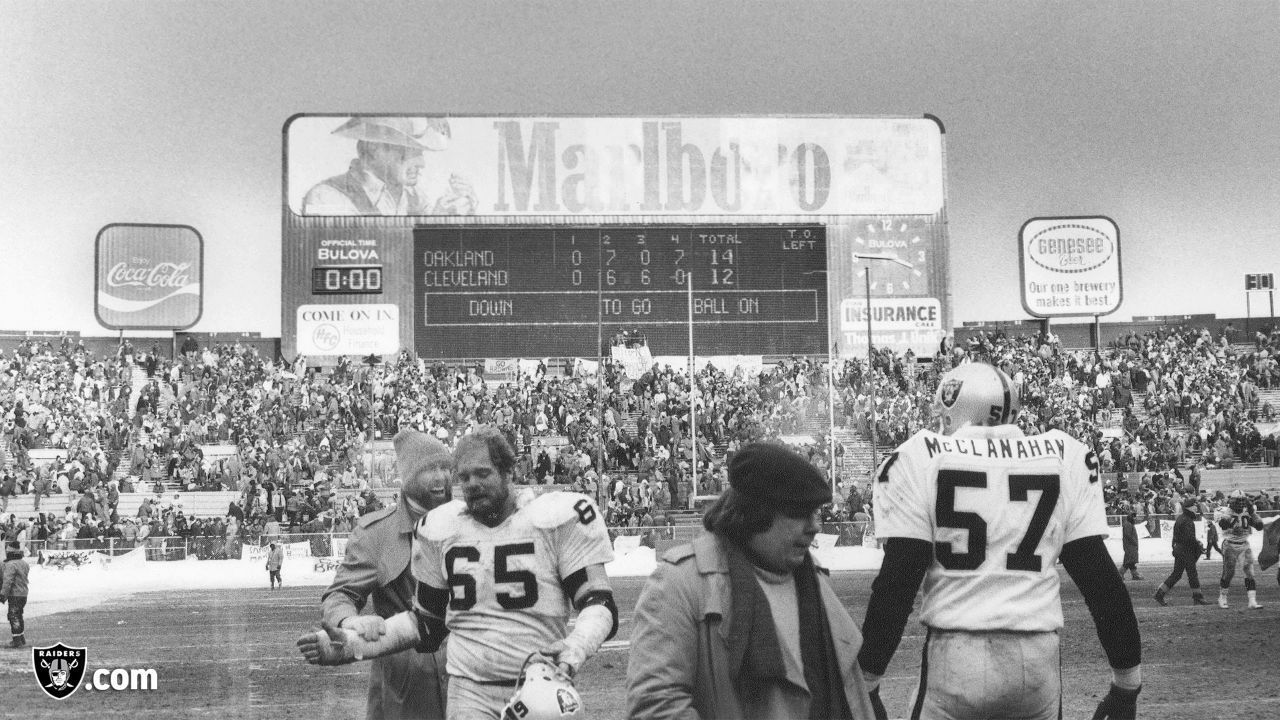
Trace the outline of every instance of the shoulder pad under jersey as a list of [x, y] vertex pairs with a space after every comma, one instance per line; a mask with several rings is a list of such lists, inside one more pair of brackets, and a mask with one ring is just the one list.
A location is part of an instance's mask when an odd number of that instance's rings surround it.
[[420, 520], [416, 531], [418, 537], [429, 540], [443, 540], [455, 534], [466, 510], [466, 503], [459, 499], [451, 501], [432, 510]]
[[1214, 521], [1220, 521], [1233, 518], [1235, 514], [1228, 506], [1218, 506], [1214, 512]]
[[587, 496], [579, 493], [560, 491], [554, 491], [537, 496], [527, 503], [522, 509], [533, 526], [542, 529], [558, 528], [570, 522], [581, 523], [583, 519], [583, 513], [586, 508], [591, 508], [587, 512], [598, 515], [595, 505]]

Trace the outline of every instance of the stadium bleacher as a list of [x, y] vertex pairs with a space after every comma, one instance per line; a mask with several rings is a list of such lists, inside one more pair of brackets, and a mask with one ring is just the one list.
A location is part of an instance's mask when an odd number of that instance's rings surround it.
[[[553, 483], [583, 491], [588, 470], [612, 480], [595, 491], [613, 526], [634, 526], [652, 503], [642, 485], [656, 473], [671, 486], [671, 507], [652, 509], [678, 527], [696, 527], [698, 512], [687, 510], [689, 495], [715, 495], [720, 467], [737, 443], [767, 437], [791, 442], [826, 470], [829, 436], [841, 446], [835, 474], [843, 492], [865, 486], [874, 466], [869, 424], [867, 362], [845, 359], [834, 368], [835, 411], [828, 409], [827, 372], [821, 358], [771, 357], [759, 362], [760, 377], [742, 376], [731, 369], [700, 369], [699, 475], [681, 460], [688, 454], [688, 384], [679, 371], [655, 367], [637, 379], [606, 363], [603, 403], [595, 395], [597, 380], [575, 377], [572, 359], [543, 361], [535, 374], [485, 376], [481, 360], [426, 364], [404, 354], [374, 371], [348, 362], [321, 369], [289, 366], [250, 344], [226, 343], [175, 359], [125, 346], [103, 357], [67, 340], [18, 343], [0, 360], [16, 379], [0, 397], [0, 411], [9, 422], [2, 461], [4, 473], [17, 474], [20, 457], [36, 465], [73, 458], [121, 484], [131, 480], [135, 492], [121, 494], [117, 514], [128, 517], [155, 489], [138, 473], [137, 452], [151, 458], [166, 498], [178, 493], [187, 515], [221, 516], [233, 498], [247, 507], [268, 481], [312, 492], [313, 512], [340, 512], [324, 491], [333, 490], [337, 504], [367, 487], [388, 498], [394, 490], [394, 457], [389, 438], [400, 427], [413, 426], [449, 440], [479, 421], [502, 425], [524, 457], [521, 481]], [[1201, 466], [1203, 490], [1273, 492], [1280, 484], [1275, 458], [1250, 437], [1280, 405], [1280, 379], [1271, 350], [1280, 349], [1280, 335], [1258, 344], [1227, 344], [1204, 329], [1114, 338], [1109, 348], [1061, 348], [1040, 338], [971, 332], [961, 348], [918, 361], [881, 350], [875, 357], [880, 457], [896, 443], [930, 422], [929, 399], [938, 376], [954, 363], [980, 359], [1000, 364], [1022, 383], [1024, 430], [1060, 427], [1103, 450], [1129, 478], [1130, 498], [1116, 492], [1114, 509], [1143, 492], [1159, 490], [1165, 503], [1178, 488], [1157, 486], [1170, 455], [1151, 429], [1191, 438], [1181, 465], [1204, 459], [1207, 445], [1194, 437], [1203, 424], [1234, 457]], [[1152, 373], [1184, 373], [1199, 391], [1191, 423], [1147, 408]], [[28, 492], [9, 498], [7, 513], [21, 518], [35, 511]], [[67, 498], [66, 477], [40, 509], [61, 514]], [[382, 391], [373, 412], [373, 458], [368, 455], [369, 381]], [[30, 422], [20, 441], [13, 426], [22, 398]], [[1247, 377], [1256, 385], [1256, 399], [1246, 408], [1238, 384]], [[1104, 373], [1125, 390], [1108, 391], [1097, 378]], [[49, 392], [50, 384], [79, 392]], [[535, 466], [544, 451], [551, 462]]]

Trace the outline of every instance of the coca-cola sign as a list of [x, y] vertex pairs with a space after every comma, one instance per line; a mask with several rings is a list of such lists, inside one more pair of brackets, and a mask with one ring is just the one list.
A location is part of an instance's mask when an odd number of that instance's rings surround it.
[[181, 288], [191, 284], [190, 274], [191, 263], [160, 262], [150, 267], [132, 267], [121, 261], [110, 268], [106, 281], [110, 287], [116, 287]]
[[111, 329], [187, 329], [198, 321], [202, 312], [203, 243], [199, 232], [188, 226], [128, 224], [112, 224], [103, 228], [97, 236], [96, 314], [100, 324]]

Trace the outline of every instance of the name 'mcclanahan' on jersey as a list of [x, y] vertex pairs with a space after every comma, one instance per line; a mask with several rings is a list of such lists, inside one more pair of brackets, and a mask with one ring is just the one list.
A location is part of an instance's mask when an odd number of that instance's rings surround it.
[[517, 511], [493, 529], [470, 517], [462, 500], [454, 500], [430, 512], [417, 526], [412, 559], [412, 574], [422, 583], [451, 592], [445, 621], [450, 633], [447, 657], [447, 672], [482, 682], [515, 680], [525, 658], [533, 652], [565, 637], [573, 599], [566, 595], [561, 580], [593, 564], [613, 561], [613, 551], [604, 521], [594, 503], [585, 495], [558, 491], [534, 497], [528, 490], [517, 493]]
[[1015, 425], [962, 427], [949, 437], [923, 429], [884, 459], [873, 484], [874, 527], [877, 538], [914, 538], [934, 544], [934, 559], [925, 576], [921, 620], [926, 626], [949, 630], [1057, 631], [1063, 624], [1056, 563], [1063, 545], [1076, 539], [1109, 534], [1096, 456], [1088, 447], [1059, 430], [1027, 437]]

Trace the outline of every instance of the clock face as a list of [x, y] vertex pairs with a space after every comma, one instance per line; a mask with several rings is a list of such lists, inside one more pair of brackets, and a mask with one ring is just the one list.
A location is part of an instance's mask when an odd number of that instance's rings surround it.
[[871, 290], [873, 294], [914, 296], [927, 295], [929, 291], [929, 264], [932, 260], [931, 231], [927, 219], [907, 216], [896, 216], [871, 219], [853, 227], [853, 247], [856, 254], [880, 255], [890, 259], [854, 259], [855, 278], [862, 283], [869, 270], [871, 274]]

